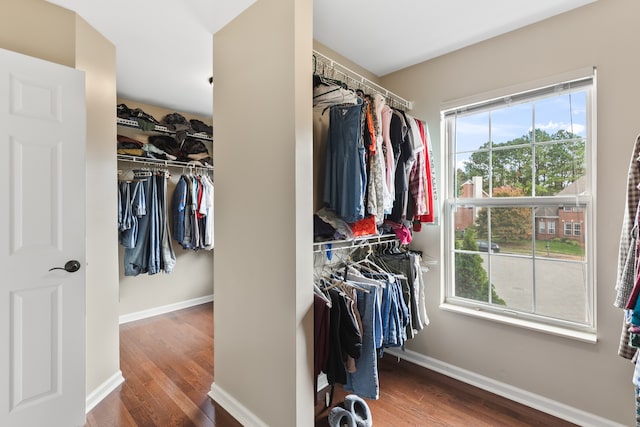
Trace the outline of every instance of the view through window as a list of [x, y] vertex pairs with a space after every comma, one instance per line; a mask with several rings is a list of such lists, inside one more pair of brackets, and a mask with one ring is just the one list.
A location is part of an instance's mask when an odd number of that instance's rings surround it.
[[592, 133], [593, 75], [585, 78], [449, 110], [443, 112], [448, 154], [447, 171], [449, 184], [447, 202], [447, 288], [445, 303], [510, 317], [592, 333], [595, 327], [592, 270], [591, 224], [592, 200]]

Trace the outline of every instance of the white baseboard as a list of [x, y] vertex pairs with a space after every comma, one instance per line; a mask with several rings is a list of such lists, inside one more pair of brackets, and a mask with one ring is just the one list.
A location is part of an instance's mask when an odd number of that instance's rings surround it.
[[223, 389], [218, 386], [214, 382], [211, 387], [211, 390], [208, 394], [213, 400], [228, 412], [239, 422], [244, 426], [257, 427], [268, 427], [268, 425], [261, 420], [237, 400]]
[[555, 401], [540, 395], [529, 392], [461, 368], [421, 354], [410, 350], [402, 351], [388, 349], [384, 352], [407, 361], [434, 371], [522, 404], [584, 427], [625, 427], [615, 422]]
[[125, 381], [121, 371], [119, 370], [89, 394], [86, 398], [86, 413], [88, 413], [95, 407], [114, 390], [121, 384]]
[[126, 314], [119, 317], [119, 324], [123, 324], [171, 312], [210, 302], [214, 300], [213, 294], [212, 295], [196, 298], [176, 303], [153, 308], [133, 313]]

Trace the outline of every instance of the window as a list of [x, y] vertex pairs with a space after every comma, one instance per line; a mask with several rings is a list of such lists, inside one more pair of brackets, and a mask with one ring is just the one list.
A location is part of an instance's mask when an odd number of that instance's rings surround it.
[[548, 229], [548, 234], [555, 234], [555, 222], [553, 222], [551, 221], [547, 223]]
[[579, 223], [574, 223], [573, 226], [573, 232], [574, 236], [581, 236], [581, 224]]
[[568, 222], [564, 224], [564, 234], [569, 236], [573, 234], [573, 227], [572, 223]]
[[[441, 305], [445, 309], [590, 341], [595, 340], [593, 273], [593, 257], [590, 236], [594, 234], [590, 221], [592, 211], [594, 132], [593, 116], [595, 71], [575, 79], [463, 105], [442, 111], [447, 154], [446, 241], [446, 291]], [[456, 213], [471, 209], [475, 212], [473, 224], [456, 224]], [[563, 221], [565, 235], [585, 236], [580, 239], [555, 239], [556, 223]], [[482, 187], [462, 194], [463, 183]], [[543, 241], [536, 236], [546, 234]], [[567, 304], [558, 301], [572, 301]]]

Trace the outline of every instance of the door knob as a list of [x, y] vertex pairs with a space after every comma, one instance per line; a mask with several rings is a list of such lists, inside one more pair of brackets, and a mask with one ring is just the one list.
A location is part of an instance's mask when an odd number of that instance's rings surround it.
[[49, 271], [56, 270], [64, 270], [71, 273], [75, 272], [79, 270], [81, 266], [80, 262], [76, 260], [71, 260], [66, 263], [64, 267], [56, 267], [49, 269]]

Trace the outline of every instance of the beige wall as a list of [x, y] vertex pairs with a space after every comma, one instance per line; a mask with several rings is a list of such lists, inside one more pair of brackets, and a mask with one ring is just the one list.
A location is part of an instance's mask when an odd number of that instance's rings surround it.
[[2, 14], [0, 14], [0, 46], [6, 49], [71, 67], [75, 67], [75, 14], [65, 9], [41, 0], [2, 0]]
[[245, 416], [245, 425], [313, 426], [313, 332], [312, 297], [311, 100], [312, 2], [308, 0], [259, 0], [214, 36], [214, 102], [216, 205], [215, 308], [215, 379], [211, 395], [233, 414]]
[[116, 175], [116, 165], [114, 151], [115, 125], [113, 121], [113, 107], [115, 100], [115, 47], [74, 13], [41, 0], [4, 1], [0, 21], [0, 47], [85, 71], [87, 100], [87, 220], [86, 224], [87, 244], [87, 323], [86, 328], [87, 338], [86, 389], [89, 394], [111, 377], [119, 373], [119, 346], [117, 300], [118, 284], [116, 260], [117, 250], [114, 233], [110, 233], [105, 224], [112, 224], [116, 200], [114, 190]]
[[110, 208], [117, 205], [115, 148], [114, 150], [115, 127], [112, 122], [116, 92], [116, 57], [115, 46], [96, 31], [81, 18], [76, 17], [76, 67], [86, 72], [87, 120], [86, 173], [87, 302], [87, 341], [86, 346], [87, 368], [87, 393], [90, 393], [119, 371], [119, 347], [117, 266], [116, 261], [117, 235], [113, 228], [105, 225], [114, 223], [114, 209]]
[[[124, 276], [123, 265], [124, 248], [118, 245], [118, 265], [120, 289], [120, 298], [119, 311], [120, 315], [125, 315], [208, 296], [213, 295], [213, 251], [203, 251], [185, 250], [173, 239], [172, 243], [176, 257], [176, 264], [172, 273], [150, 275], [144, 274], [134, 277]], [[160, 122], [167, 115], [177, 111], [126, 99], [118, 99], [117, 104], [124, 103], [130, 108], [140, 108]], [[168, 168], [171, 173], [168, 183], [168, 202], [171, 203], [171, 198], [176, 184], [182, 173], [182, 168]], [[148, 135], [131, 128], [118, 127], [118, 133], [134, 138], [142, 142], [147, 142]], [[188, 120], [197, 119], [211, 126], [211, 118], [179, 112]], [[136, 163], [118, 162], [118, 169], [125, 171], [130, 170], [136, 167]], [[212, 153], [212, 143], [205, 140], [205, 144]], [[113, 145], [115, 151], [115, 141]]]
[[429, 227], [414, 238], [415, 245], [441, 262], [425, 275], [428, 285], [428, 309], [432, 324], [408, 346], [411, 350], [579, 409], [630, 426], [634, 419], [634, 393], [631, 381], [633, 365], [617, 354], [623, 312], [613, 307], [618, 245], [625, 198], [626, 175], [635, 138], [640, 131], [640, 86], [637, 71], [640, 67], [640, 58], [636, 54], [640, 40], [635, 21], [640, 12], [640, 3], [633, 0], [610, 0], [596, 3], [390, 75], [382, 79], [384, 86], [415, 101], [414, 114], [428, 121], [437, 154], [442, 165], [439, 113], [444, 102], [535, 80], [588, 66], [598, 66], [597, 99], [597, 221], [596, 226], [598, 343], [590, 344], [508, 326], [439, 310], [443, 257], [440, 243], [443, 236], [439, 227]]

